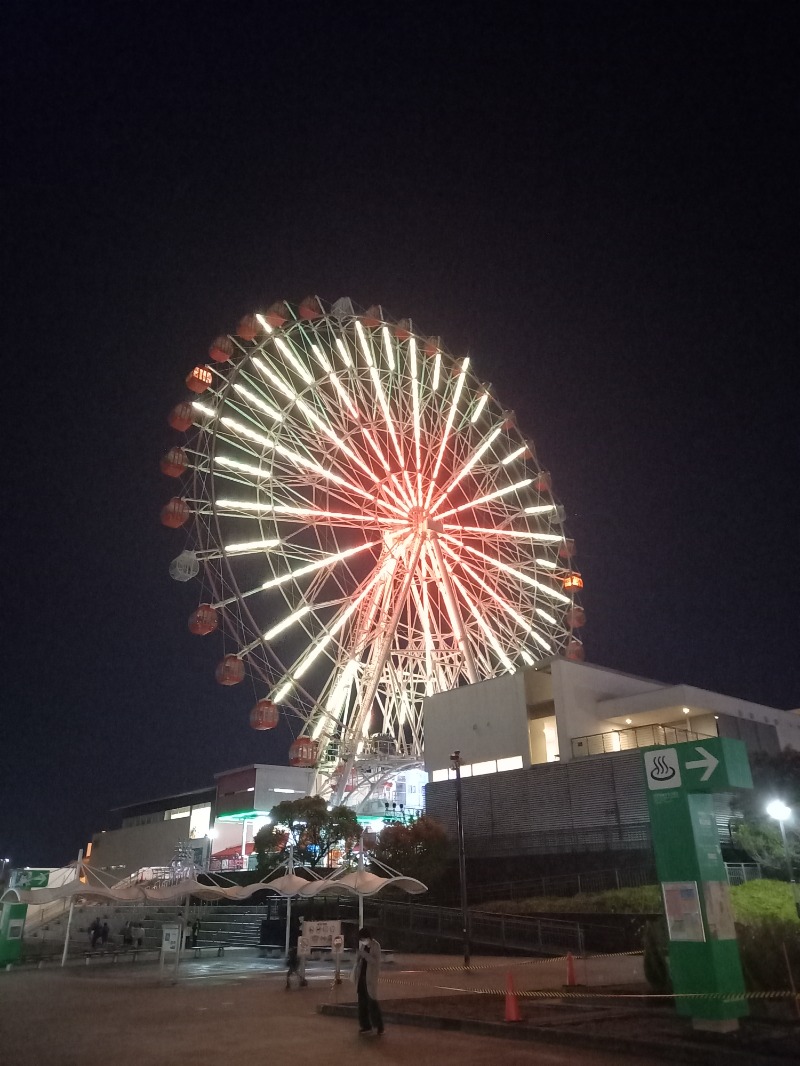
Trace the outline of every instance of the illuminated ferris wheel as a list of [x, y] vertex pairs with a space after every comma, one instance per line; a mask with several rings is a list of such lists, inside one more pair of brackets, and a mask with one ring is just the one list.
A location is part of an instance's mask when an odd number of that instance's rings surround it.
[[191, 370], [186, 383], [193, 396], [172, 410], [170, 424], [188, 437], [161, 460], [164, 473], [183, 478], [183, 489], [161, 511], [164, 525], [189, 528], [191, 541], [170, 568], [176, 579], [191, 579], [202, 569], [206, 596], [190, 619], [190, 630], [207, 635], [223, 623], [232, 648], [216, 669], [221, 684], [236, 684], [248, 673], [265, 690], [250, 714], [254, 728], [271, 728], [285, 712], [297, 725], [289, 762], [316, 767], [316, 792], [356, 803], [390, 774], [420, 764], [423, 751], [422, 703], [425, 696], [506, 673], [559, 654], [582, 659], [582, 645], [573, 633], [584, 621], [574, 593], [583, 585], [571, 562], [575, 545], [563, 533], [563, 508], [554, 500], [548, 475], [510, 413], [474, 373], [469, 359], [449, 355], [437, 338], [417, 336], [410, 321], [390, 322], [378, 306], [361, 313], [345, 298], [326, 309], [316, 297], [293, 308], [283, 302], [241, 321], [234, 335], [216, 338], [207, 363]]

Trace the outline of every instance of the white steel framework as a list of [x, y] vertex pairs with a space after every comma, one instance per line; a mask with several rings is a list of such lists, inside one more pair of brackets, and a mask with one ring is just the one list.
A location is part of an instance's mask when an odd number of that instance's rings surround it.
[[347, 299], [327, 310], [316, 300], [308, 318], [287, 307], [281, 326], [258, 314], [259, 331], [253, 341], [231, 336], [233, 354], [227, 363], [209, 363], [214, 383], [193, 405], [195, 419], [186, 448], [190, 470], [184, 496], [193, 513], [192, 542], [239, 656], [273, 701], [298, 720], [300, 733], [318, 743], [317, 791], [341, 799], [347, 788], [351, 801], [362, 799], [387, 772], [420, 763], [423, 751], [422, 704], [425, 695], [492, 677], [568, 651], [573, 610], [570, 553], [562, 526], [563, 516], [530, 444], [465, 358], [454, 358], [435, 340], [425, 339], [375, 313], [358, 314]]

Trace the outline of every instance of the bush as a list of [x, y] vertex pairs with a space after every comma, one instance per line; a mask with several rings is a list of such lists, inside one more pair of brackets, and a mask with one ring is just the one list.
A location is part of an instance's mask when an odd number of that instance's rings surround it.
[[660, 885], [649, 885], [632, 888], [613, 889], [598, 893], [587, 893], [569, 897], [531, 897], [527, 899], [510, 901], [504, 900], [482, 903], [479, 909], [503, 913], [526, 915], [541, 912], [564, 913], [638, 913], [649, 914], [658, 913], [663, 909]]
[[644, 961], [644, 973], [647, 981], [655, 993], [668, 993], [672, 991], [668, 960], [668, 939], [666, 925], [663, 917], [646, 923], [643, 936]]
[[741, 923], [759, 922], [772, 919], [800, 925], [794, 903], [792, 888], [787, 882], [765, 879], [748, 881], [731, 889], [731, 894], [736, 920]]
[[783, 949], [784, 944], [796, 983], [800, 976], [800, 923], [772, 918], [737, 924], [737, 932], [746, 987], [750, 991], [763, 991], [786, 990], [791, 986]]

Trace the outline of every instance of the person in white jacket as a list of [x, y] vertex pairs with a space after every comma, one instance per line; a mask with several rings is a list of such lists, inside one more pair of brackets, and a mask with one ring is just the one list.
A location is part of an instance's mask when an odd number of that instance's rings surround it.
[[357, 987], [360, 1034], [366, 1034], [374, 1031], [380, 1036], [384, 1031], [382, 1014], [378, 998], [378, 984], [381, 968], [381, 947], [366, 927], [359, 930], [359, 942], [356, 960], [351, 978]]

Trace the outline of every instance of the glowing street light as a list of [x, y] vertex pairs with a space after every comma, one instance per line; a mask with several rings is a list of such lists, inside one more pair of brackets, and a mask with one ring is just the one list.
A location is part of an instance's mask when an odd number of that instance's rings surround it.
[[791, 859], [785, 829], [785, 821], [791, 817], [792, 813], [791, 809], [785, 803], [777, 799], [770, 802], [767, 806], [766, 811], [768, 815], [778, 821], [780, 828], [786, 863], [790, 884], [794, 884], [794, 879]]

